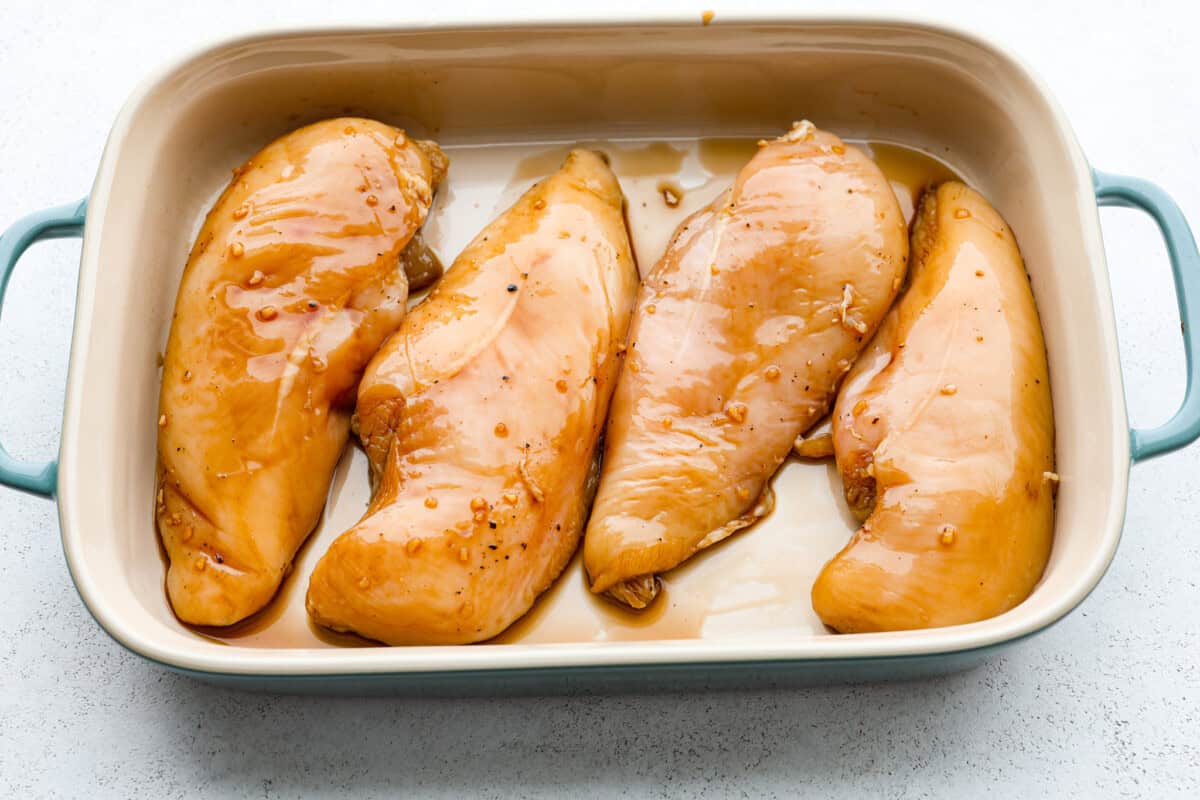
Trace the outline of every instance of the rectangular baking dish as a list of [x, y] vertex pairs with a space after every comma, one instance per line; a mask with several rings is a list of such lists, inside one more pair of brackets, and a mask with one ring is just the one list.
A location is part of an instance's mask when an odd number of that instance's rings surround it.
[[[1177, 417], [1153, 432], [1128, 430], [1098, 203], [1134, 205], [1153, 215], [1167, 239], [1184, 321], [1189, 377], [1197, 377], [1192, 345], [1200, 328], [1189, 315], [1185, 298], [1200, 299], [1200, 260], [1185, 221], [1169, 198], [1145, 181], [1093, 173], [1058, 107], [1035, 77], [1010, 55], [972, 35], [920, 21], [799, 14], [785, 19], [718, 19], [706, 26], [695, 16], [637, 21], [553, 22], [516, 26], [325, 29], [255, 35], [230, 41], [183, 59], [140, 87], [114, 124], [89, 200], [29, 215], [0, 238], [1, 292], [21, 252], [39, 238], [82, 235], [83, 247], [60, 455], [56, 463], [28, 464], [0, 456], [0, 481], [58, 499], [65, 555], [78, 590], [97, 622], [124, 647], [173, 670], [248, 687], [303, 691], [556, 689], [561, 688], [904, 678], [968, 668], [1004, 646], [1042, 630], [1075, 608], [1099, 581], [1115, 551], [1122, 528], [1130, 462], [1192, 442], [1200, 432], [1200, 399], [1193, 379]], [[851, 139], [899, 142], [935, 154], [988, 196], [1014, 228], [1026, 259], [1046, 334], [1056, 415], [1059, 489], [1054, 552], [1042, 581], [1028, 601], [998, 618], [953, 628], [870, 635], [831, 635], [807, 618], [794, 625], [690, 638], [352, 649], [254, 647], [215, 642], [180, 625], [166, 603], [152, 514], [159, 352], [165, 340], [178, 281], [199, 221], [234, 166], [269, 140], [306, 122], [346, 113], [374, 117], [439, 141], [452, 156], [451, 181], [436, 212], [447, 262], [513, 190], [511, 159], [538, 144], [604, 140], [648, 141], [773, 135], [802, 117]], [[809, 559], [818, 568], [852, 529], [835, 512], [835, 490], [824, 474], [785, 471], [775, 485], [782, 498], [775, 524], [797, 524], [800, 509], [832, 526]], [[353, 463], [343, 485], [363, 485], [336, 498], [327, 516], [345, 520], [361, 512], [366, 482]], [[806, 599], [808, 583], [792, 587]]]

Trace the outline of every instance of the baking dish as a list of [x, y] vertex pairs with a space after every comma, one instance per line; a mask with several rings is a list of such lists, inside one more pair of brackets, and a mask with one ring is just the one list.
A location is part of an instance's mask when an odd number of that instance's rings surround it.
[[[561, 688], [903, 678], [968, 668], [1005, 646], [1046, 628], [1080, 603], [1103, 576], [1122, 531], [1129, 464], [1186, 444], [1200, 435], [1195, 299], [1200, 298], [1200, 257], [1182, 214], [1166, 194], [1144, 181], [1091, 171], [1063, 115], [1040, 83], [1010, 55], [972, 35], [921, 21], [798, 14], [786, 19], [722, 18], [703, 26], [698, 16], [637, 21], [547, 22], [517, 26], [323, 29], [255, 35], [211, 47], [172, 66], [135, 92], [114, 125], [89, 199], [18, 220], [0, 240], [1, 290], [21, 253], [38, 239], [82, 235], [83, 245], [61, 446], [58, 461], [29, 465], [0, 454], [0, 482], [58, 500], [66, 560], [83, 600], [100, 625], [124, 647], [172, 669], [244, 687], [304, 691], [557, 689]], [[988, 196], [1011, 224], [1022, 246], [1045, 328], [1056, 412], [1059, 489], [1054, 551], [1044, 578], [1028, 601], [998, 618], [959, 627], [900, 633], [836, 636], [811, 623], [674, 638], [398, 648], [256, 647], [216, 641], [178, 624], [166, 603], [152, 514], [158, 354], [165, 340], [180, 273], [201, 217], [234, 166], [268, 140], [307, 121], [344, 113], [371, 116], [438, 139], [452, 156], [451, 181], [435, 212], [442, 253], [449, 257], [528, 176], [512, 166], [522, 156], [577, 140], [621, 140], [626, 143], [769, 135], [804, 116], [851, 139], [899, 142], [938, 155]], [[1166, 240], [1183, 318], [1189, 380], [1184, 404], [1174, 418], [1156, 430], [1128, 430], [1110, 292], [1097, 209], [1102, 204], [1133, 205], [1154, 217]], [[795, 527], [818, 567], [848, 532], [823, 469], [791, 464], [775, 482], [781, 501], [770, 524]], [[325, 527], [353, 517], [362, 509], [366, 482], [351, 457], [335, 485]]]

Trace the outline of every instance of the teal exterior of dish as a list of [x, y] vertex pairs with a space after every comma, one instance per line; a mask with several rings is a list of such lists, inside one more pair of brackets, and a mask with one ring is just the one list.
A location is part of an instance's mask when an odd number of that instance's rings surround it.
[[609, 666], [315, 675], [255, 675], [205, 672], [185, 669], [163, 662], [147, 659], [169, 670], [214, 686], [243, 691], [303, 695], [462, 697], [466, 696], [573, 695], [686, 691], [719, 691], [787, 689], [821, 685], [876, 683], [925, 679], [972, 670], [1014, 645], [1046, 629], [988, 647], [924, 655], [844, 659], [701, 662]]
[[[200, 672], [149, 659], [170, 670], [210, 683], [234, 689], [302, 694], [378, 694], [467, 695], [593, 693], [789, 687], [805, 685], [909, 680], [971, 670], [1005, 649], [1046, 629], [1042, 628], [1018, 638], [981, 648], [919, 655], [870, 658], [646, 664], [594, 667], [555, 667], [531, 669], [320, 675], [255, 675]], [[1130, 431], [1131, 458], [1135, 463], [1182, 447], [1200, 437], [1200, 282], [1200, 257], [1191, 231], [1178, 205], [1161, 189], [1145, 180], [1093, 171], [1097, 205], [1139, 208], [1155, 219], [1166, 243], [1180, 309], [1187, 367], [1185, 398], [1175, 416], [1157, 428]], [[13, 224], [0, 238], [0, 308], [14, 266], [28, 247], [39, 240], [82, 236], [87, 200], [34, 213]], [[53, 499], [56, 490], [57, 460], [34, 464], [14, 459], [0, 445], [0, 484]]]
[[809, 686], [914, 680], [962, 672], [980, 665], [997, 652], [995, 647], [977, 651], [917, 657], [808, 661], [758, 661], [529, 669], [321, 676], [248, 676], [182, 672], [210, 684], [239, 690], [304, 695], [308, 694], [357, 696], [386, 695], [437, 697], [547, 695], [599, 695], [621, 693], [657, 693], [677, 691], [719, 691], [788, 689]]

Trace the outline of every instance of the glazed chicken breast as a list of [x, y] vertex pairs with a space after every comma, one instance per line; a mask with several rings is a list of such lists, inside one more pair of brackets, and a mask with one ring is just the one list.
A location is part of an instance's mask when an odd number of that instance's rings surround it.
[[623, 196], [615, 177], [598, 154], [576, 149], [557, 173], [536, 185], [472, 241], [430, 295], [410, 315], [370, 365], [358, 392], [357, 425], [378, 487], [364, 518], [335, 541], [311, 575], [307, 608], [318, 624], [396, 645], [470, 643], [494, 637], [523, 615], [565, 567], [578, 545], [594, 485], [594, 461], [639, 280], [623, 218]]
[[411, 140], [399, 130], [371, 120], [345, 118], [316, 123], [278, 139], [241, 166], [208, 215], [187, 262], [178, 295], [163, 364], [158, 439], [157, 525], [170, 563], [166, 583], [170, 602], [181, 621], [203, 625], [230, 625], [261, 609], [275, 593], [297, 550], [319, 520], [334, 468], [348, 440], [354, 391], [367, 362], [405, 314], [407, 278], [398, 265], [399, 254], [428, 215], [434, 189], [444, 174], [447, 162], [435, 144]]
[[1051, 548], [1054, 514], [1054, 427], [1045, 348], [1033, 296], [1012, 231], [982, 196], [960, 183], [948, 182], [924, 196], [914, 225], [911, 283], [848, 378], [838, 399], [833, 420], [834, 449], [850, 507], [864, 523], [849, 543], [821, 572], [812, 590], [813, 608], [826, 624], [840, 632], [887, 631], [937, 627], [983, 620], [1012, 608], [1028, 596], [1043, 573]]
[[682, 224], [640, 292], [623, 369], [613, 398], [599, 488], [586, 535], [584, 557], [592, 589], [632, 608], [645, 608], [659, 592], [658, 575], [755, 521], [771, 509], [768, 483], [798, 436], [826, 413], [840, 380], [884, 316], [901, 283], [907, 262], [906, 224], [886, 177], [864, 153], [806, 122], [759, 149], [728, 190]]

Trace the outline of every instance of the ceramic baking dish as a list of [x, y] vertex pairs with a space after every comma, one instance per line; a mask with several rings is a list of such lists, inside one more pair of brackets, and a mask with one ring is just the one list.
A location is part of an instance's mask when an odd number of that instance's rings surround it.
[[[179, 62], [140, 87], [116, 120], [89, 199], [20, 219], [0, 240], [1, 288], [22, 251], [39, 238], [82, 236], [83, 244], [61, 447], [57, 462], [28, 465], [0, 455], [0, 482], [58, 500], [66, 559], [81, 596], [99, 624], [123, 646], [169, 668], [242, 686], [317, 691], [589, 686], [895, 678], [967, 668], [1004, 646], [1046, 628], [1078, 605], [1101, 578], [1115, 551], [1123, 524], [1129, 463], [1186, 444], [1200, 434], [1200, 405], [1193, 352], [1200, 327], [1186, 300], [1200, 300], [1200, 258], [1179, 209], [1162, 192], [1144, 181], [1092, 172], [1061, 112], [1038, 80], [1009, 54], [971, 35], [911, 20], [800, 15], [786, 19], [718, 19], [704, 26], [698, 16], [642, 22], [554, 22], [517, 26], [326, 29], [250, 36], [212, 47]], [[780, 536], [783, 577], [745, 608], [708, 609], [709, 622], [667, 635], [560, 635], [467, 647], [353, 648], [259, 646], [204, 636], [178, 623], [166, 603], [152, 511], [159, 350], [163, 347], [182, 266], [204, 211], [236, 165], [268, 140], [302, 123], [344, 113], [371, 116], [438, 139], [452, 156], [451, 178], [435, 209], [430, 234], [448, 259], [489, 216], [537, 177], [538, 157], [565, 142], [603, 140], [634, 153], [665, 147], [692, 159], [698, 137], [766, 137], [805, 117], [854, 140], [898, 142], [938, 156], [988, 196], [1012, 224], [1026, 258], [1046, 334], [1056, 415], [1058, 470], [1062, 477], [1053, 554], [1043, 580], [1028, 601], [998, 618], [952, 628], [888, 634], [832, 635], [819, 626], [806, 604], [811, 577], [852, 530], [825, 468], [787, 465], [774, 484], [781, 502], [767, 525], [743, 536]], [[1186, 399], [1178, 415], [1155, 431], [1128, 430], [1107, 270], [1096, 208], [1104, 203], [1137, 206], [1157, 220], [1167, 242], [1184, 320], [1189, 378]], [[367, 493], [359, 456], [350, 455], [336, 481], [324, 529], [357, 517]], [[631, 160], [621, 176], [632, 208], [653, 193], [654, 170]], [[685, 189], [689, 201], [706, 202], [733, 170], [710, 162]], [[733, 561], [697, 579], [763, 588], [744, 562]], [[662, 222], [630, 215], [646, 261]], [[740, 536], [715, 549], [736, 554]]]

